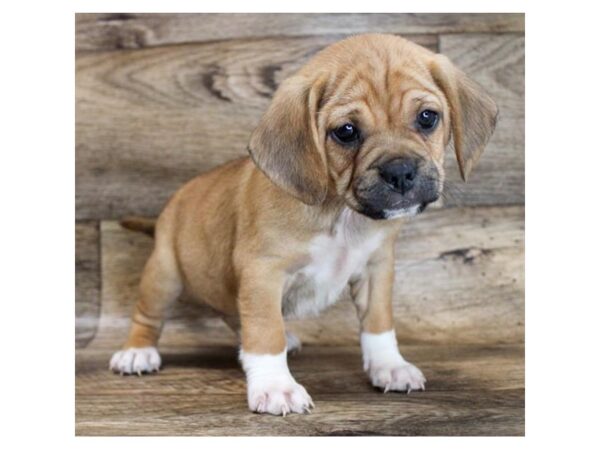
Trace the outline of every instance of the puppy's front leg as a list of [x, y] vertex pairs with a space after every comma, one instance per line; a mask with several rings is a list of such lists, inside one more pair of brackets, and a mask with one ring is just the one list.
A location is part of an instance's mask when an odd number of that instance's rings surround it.
[[413, 390], [424, 389], [426, 380], [421, 371], [403, 358], [398, 349], [393, 321], [392, 308], [392, 292], [394, 276], [394, 259], [393, 242], [387, 242], [373, 257], [368, 266], [367, 273], [352, 284], [352, 294], [361, 324], [361, 334], [360, 338], [364, 369], [368, 374], [373, 385], [385, 390], [402, 391], [409, 392]]
[[291, 412], [301, 413], [308, 412], [313, 405], [312, 400], [302, 385], [297, 383], [290, 373], [287, 363], [286, 337], [281, 305], [282, 291], [284, 280], [284, 272], [270, 265], [256, 262], [242, 273], [238, 303], [241, 325], [242, 348], [240, 352], [240, 359], [247, 378], [248, 407], [253, 411], [278, 415], [285, 415]]

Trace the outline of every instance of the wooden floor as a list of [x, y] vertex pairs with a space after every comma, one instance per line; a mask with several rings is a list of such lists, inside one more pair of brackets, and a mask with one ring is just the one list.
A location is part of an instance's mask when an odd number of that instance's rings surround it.
[[297, 380], [305, 386], [315, 402], [316, 407], [312, 414], [277, 417], [250, 413], [246, 405], [244, 376], [236, 360], [236, 348], [232, 346], [189, 349], [162, 348], [164, 367], [159, 374], [138, 377], [113, 375], [107, 368], [110, 351], [87, 348], [77, 351], [76, 401], [76, 435], [380, 435], [475, 436], [524, 435], [524, 351], [522, 345], [465, 346], [411, 346], [403, 346], [404, 356], [421, 368], [428, 379], [427, 390], [409, 394], [383, 393], [371, 387], [361, 368], [359, 348], [355, 347], [331, 347], [307, 346], [297, 355], [290, 357], [290, 367]]

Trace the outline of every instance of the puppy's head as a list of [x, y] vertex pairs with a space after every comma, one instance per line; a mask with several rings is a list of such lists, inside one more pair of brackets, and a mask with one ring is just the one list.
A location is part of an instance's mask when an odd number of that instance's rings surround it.
[[465, 181], [481, 154], [495, 127], [497, 108], [495, 102], [474, 82], [452, 64], [448, 59], [397, 36], [376, 34], [351, 37], [328, 47], [318, 54], [295, 75], [284, 81], [277, 91], [270, 106], [251, 137], [249, 151], [256, 164], [274, 183], [307, 204], [320, 204], [329, 199], [343, 200], [349, 207], [374, 219], [387, 219], [419, 213], [428, 204], [438, 199], [443, 187], [444, 173], [443, 167], [444, 151], [452, 138], [460, 172]]

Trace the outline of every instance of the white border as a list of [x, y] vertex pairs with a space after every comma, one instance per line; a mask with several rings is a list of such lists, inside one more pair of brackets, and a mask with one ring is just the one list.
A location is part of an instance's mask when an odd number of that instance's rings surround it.
[[[2, 258], [4, 320], [1, 328], [3, 365], [2, 380], [3, 440], [28, 444], [106, 448], [105, 439], [74, 438], [73, 286], [74, 152], [74, 12], [126, 11], [131, 12], [269, 11], [344, 12], [431, 12], [502, 12], [527, 11], [526, 101], [527, 227], [526, 301], [527, 371], [526, 438], [421, 438], [343, 439], [343, 446], [361, 446], [427, 448], [527, 448], [559, 445], [574, 448], [597, 448], [599, 307], [598, 280], [599, 221], [596, 206], [599, 151], [597, 139], [598, 71], [593, 65], [598, 55], [597, 15], [588, 2], [572, 1], [564, 3], [509, 1], [466, 1], [386, 2], [374, 0], [364, 3], [309, 1], [285, 7], [283, 2], [223, 2], [82, 0], [69, 2], [10, 2], [3, 6], [2, 47], [2, 108], [5, 112], [1, 136]], [[299, 448], [315, 440], [275, 438], [265, 439], [110, 439], [110, 446], [157, 448], [175, 445], [196, 449], [200, 445], [232, 445]]]

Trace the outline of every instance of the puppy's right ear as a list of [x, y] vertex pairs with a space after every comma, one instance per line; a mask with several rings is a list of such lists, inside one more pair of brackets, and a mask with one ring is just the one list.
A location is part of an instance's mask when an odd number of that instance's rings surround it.
[[298, 75], [284, 81], [276, 92], [269, 107], [251, 136], [248, 149], [253, 160], [271, 181], [296, 198], [309, 205], [315, 205], [323, 202], [327, 194], [328, 176], [323, 142], [319, 137], [316, 120], [318, 106], [325, 81], [310, 82], [305, 76]]

